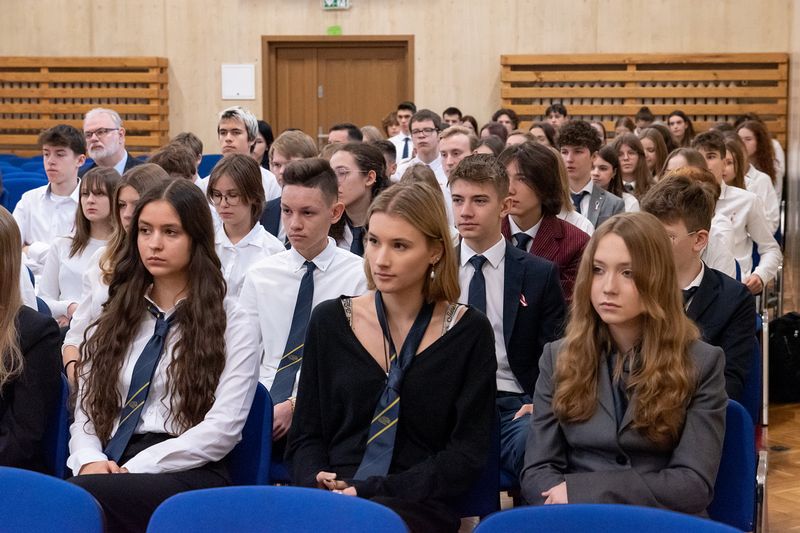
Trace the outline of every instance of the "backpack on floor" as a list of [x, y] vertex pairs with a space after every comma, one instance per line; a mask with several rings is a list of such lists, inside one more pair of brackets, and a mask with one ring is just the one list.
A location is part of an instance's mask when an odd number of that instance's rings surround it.
[[781, 403], [789, 403], [800, 402], [800, 313], [791, 312], [769, 322], [769, 394], [770, 402]]

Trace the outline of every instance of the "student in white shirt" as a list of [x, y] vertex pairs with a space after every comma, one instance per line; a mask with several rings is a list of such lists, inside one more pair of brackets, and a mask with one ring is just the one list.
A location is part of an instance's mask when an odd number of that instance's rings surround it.
[[154, 164], [145, 163], [134, 167], [125, 173], [117, 186], [111, 201], [114, 230], [107, 245], [99, 249], [92, 257], [82, 278], [81, 298], [78, 307], [73, 316], [62, 347], [62, 359], [65, 373], [71, 385], [75, 386], [75, 365], [79, 358], [79, 347], [84, 340], [84, 335], [90, 324], [100, 316], [103, 304], [108, 300], [108, 288], [120, 256], [123, 252], [134, 211], [140, 198], [148, 190], [170, 179], [162, 168]]
[[113, 221], [110, 202], [121, 177], [113, 167], [95, 167], [85, 174], [80, 185], [80, 209], [76, 210], [75, 223], [75, 234], [71, 237], [59, 237], [53, 241], [45, 263], [39, 286], [39, 295], [49, 307], [53, 316], [62, 328], [68, 326], [70, 321], [78, 306], [81, 296], [83, 274], [90, 266], [93, 255], [105, 245], [113, 230]]
[[[721, 193], [717, 201], [716, 212], [724, 215], [731, 220], [734, 230], [734, 255], [741, 269], [741, 280], [753, 294], [759, 294], [763, 289], [764, 285], [774, 278], [782, 260], [782, 254], [779, 246], [775, 240], [765, 216], [762, 201], [749, 191], [726, 185], [723, 180], [724, 158], [726, 151], [724, 139], [718, 131], [712, 130], [698, 135], [692, 142], [692, 146], [700, 152], [706, 160], [708, 168], [720, 185]], [[759, 265], [753, 269], [752, 254], [754, 243], [760, 256]]]
[[441, 129], [441, 119], [438, 114], [428, 109], [422, 109], [414, 114], [409, 122], [410, 132], [416, 154], [415, 157], [398, 165], [396, 176], [399, 179], [408, 167], [417, 163], [422, 163], [430, 167], [434, 172], [443, 194], [449, 223], [453, 225], [454, 221], [451, 198], [447, 182], [447, 178], [439, 148], [439, 133]]
[[[396, 112], [396, 117], [401, 131], [388, 139], [395, 145], [396, 151], [396, 159], [398, 163], [408, 160], [413, 157], [414, 146], [410, 131], [410, 121], [412, 116], [418, 111], [414, 103], [406, 101], [399, 103]], [[396, 178], [392, 177], [393, 181], [397, 181], [401, 174], [395, 174]]]
[[[313, 291], [312, 308], [322, 301], [345, 295], [356, 296], [366, 292], [366, 279], [361, 258], [337, 246], [334, 240], [328, 237], [329, 227], [343, 215], [344, 207], [338, 197], [337, 178], [328, 162], [320, 158], [312, 158], [291, 163], [284, 173], [284, 185], [281, 198], [283, 222], [292, 248], [262, 260], [247, 272], [239, 302], [248, 315], [259, 322], [261, 345], [263, 349], [259, 381], [272, 391], [274, 405], [273, 440], [283, 439], [290, 427], [294, 409], [298, 372], [302, 359], [302, 347], [286, 349], [304, 276], [311, 272]], [[292, 355], [297, 356], [294, 366], [280, 372], [295, 372], [291, 393], [286, 397], [280, 397], [273, 387], [276, 375], [283, 359]]]
[[766, 127], [761, 121], [755, 120], [748, 120], [737, 126], [737, 132], [743, 143], [750, 161], [758, 170], [765, 173], [769, 176], [775, 190], [778, 198], [782, 197], [782, 179], [778, 180], [775, 152], [772, 140]]
[[352, 142], [342, 145], [332, 155], [330, 162], [338, 181], [339, 199], [345, 206], [345, 211], [340, 221], [332, 226], [331, 235], [336, 241], [338, 246], [360, 256], [364, 254], [364, 228], [368, 209], [373, 199], [390, 184], [386, 175], [385, 159], [379, 149], [368, 144]]
[[37, 276], [41, 273], [51, 243], [58, 236], [72, 234], [76, 210], [79, 202], [78, 171], [85, 161], [86, 144], [84, 135], [80, 130], [68, 125], [58, 125], [40, 134], [39, 141], [43, 155], [43, 162], [47, 176], [48, 184], [31, 190], [24, 193], [14, 209], [13, 215], [19, 227], [26, 259], [25, 265]]
[[765, 212], [765, 216], [773, 233], [778, 229], [780, 215], [780, 210], [777, 196], [768, 175], [757, 170], [748, 160], [745, 147], [737, 135], [726, 135], [725, 140], [726, 154], [724, 158], [723, 180], [727, 185], [750, 191], [763, 201]]
[[225, 301], [225, 284], [213, 246], [213, 227], [205, 196], [188, 180], [174, 180], [147, 191], [137, 207], [131, 226], [125, 254], [118, 262], [109, 288], [110, 300], [88, 335], [77, 370], [79, 377], [78, 402], [71, 430], [69, 466], [76, 475], [70, 481], [91, 493], [102, 507], [109, 531], [144, 531], [154, 508], [170, 496], [188, 490], [225, 486], [231, 481], [223, 460], [238, 442], [254, 396], [258, 372], [258, 347], [256, 326], [231, 300]]
[[223, 275], [227, 284], [227, 294], [235, 299], [239, 296], [246, 271], [255, 263], [275, 253], [286, 250], [283, 245], [275, 236], [268, 233], [259, 222], [265, 201], [258, 163], [251, 157], [240, 154], [233, 154], [220, 161], [212, 171], [207, 195], [223, 223], [215, 229], [215, 248], [221, 262]]
[[[256, 117], [249, 111], [239, 106], [233, 106], [222, 111], [219, 115], [217, 132], [223, 157], [237, 153], [251, 156], [258, 133], [258, 126]], [[280, 196], [280, 188], [274, 174], [263, 167], [259, 167], [267, 201], [271, 200]], [[199, 180], [198, 185], [205, 195], [208, 187], [209, 176]]]

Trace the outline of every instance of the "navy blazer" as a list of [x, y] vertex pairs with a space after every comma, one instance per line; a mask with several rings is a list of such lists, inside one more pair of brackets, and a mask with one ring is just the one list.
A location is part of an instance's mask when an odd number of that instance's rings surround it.
[[278, 197], [267, 202], [260, 218], [260, 222], [268, 232], [277, 238], [279, 232], [280, 224], [281, 208], [280, 210], [281, 197]]
[[726, 361], [725, 366], [726, 390], [729, 398], [740, 402], [746, 375], [750, 369], [755, 347], [755, 322], [756, 310], [754, 297], [743, 284], [719, 271], [706, 266], [701, 283], [693, 297], [687, 310], [687, 314], [698, 326], [705, 342], [723, 349]]
[[[123, 173], [129, 170], [131, 168], [143, 164], [143, 161], [136, 158], [127, 151], [127, 158]], [[84, 168], [80, 169], [78, 174], [80, 178], [87, 172], [93, 168], [97, 167], [96, 162], [92, 161], [90, 165]]]
[[532, 394], [539, 372], [539, 359], [545, 345], [561, 336], [565, 320], [566, 308], [557, 266], [551, 262], [522, 251], [507, 242], [505, 255], [503, 309], [503, 332], [509, 363], [513, 374], [526, 393]]

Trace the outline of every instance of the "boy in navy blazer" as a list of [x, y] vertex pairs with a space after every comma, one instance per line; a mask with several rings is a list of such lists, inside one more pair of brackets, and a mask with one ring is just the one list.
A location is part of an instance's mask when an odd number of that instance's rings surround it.
[[755, 319], [756, 311], [754, 298], [745, 285], [726, 275], [705, 265], [699, 257], [707, 244], [714, 208], [714, 201], [700, 183], [682, 174], [680, 169], [653, 187], [641, 200], [641, 209], [654, 215], [661, 221], [672, 241], [679, 282], [684, 294], [686, 314], [698, 325], [704, 341], [723, 349], [726, 361], [725, 368], [726, 390], [730, 399], [741, 401], [744, 382], [751, 365], [755, 347]]
[[449, 180], [456, 223], [461, 237], [459, 266], [460, 302], [467, 303], [485, 313], [493, 325], [497, 362], [497, 406], [500, 412], [501, 434], [501, 467], [508, 475], [518, 478], [522, 464], [532, 408], [532, 392], [538, 376], [538, 364], [544, 345], [560, 336], [565, 316], [565, 306], [557, 267], [551, 262], [531, 255], [508, 244], [501, 232], [501, 224], [511, 206], [508, 197], [509, 180], [505, 168], [491, 155], [480, 154], [467, 157], [450, 173]]

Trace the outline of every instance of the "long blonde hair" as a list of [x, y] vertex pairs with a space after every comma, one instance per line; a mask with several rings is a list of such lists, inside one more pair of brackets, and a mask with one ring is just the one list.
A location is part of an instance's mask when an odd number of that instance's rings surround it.
[[641, 338], [637, 358], [633, 363], [627, 385], [628, 392], [634, 402], [633, 427], [654, 443], [667, 447], [677, 441], [683, 426], [686, 411], [695, 387], [695, 368], [688, 352], [690, 344], [698, 338], [698, 330], [685, 314], [678, 284], [670, 241], [661, 223], [652, 215], [642, 212], [616, 215], [599, 227], [591, 239], [582, 258], [576, 280], [570, 319], [556, 365], [553, 410], [561, 422], [579, 422], [589, 420], [597, 408], [599, 372], [605, 371], [604, 356], [615, 350], [608, 327], [596, 312], [591, 301], [594, 256], [600, 241], [611, 233], [622, 238], [630, 254], [634, 281], [644, 307]]
[[0, 295], [4, 295], [0, 301], [0, 389], [10, 380], [22, 372], [23, 359], [20, 349], [17, 331], [15, 322], [17, 314], [22, 304], [20, 286], [21, 254], [21, 240], [19, 228], [11, 214], [4, 208], [0, 207], [0, 274]]
[[[428, 302], [447, 301], [456, 303], [460, 294], [458, 279], [458, 269], [455, 249], [452, 245], [442, 193], [438, 186], [435, 191], [429, 184], [421, 182], [398, 183], [385, 190], [372, 202], [367, 215], [366, 231], [369, 232], [369, 220], [374, 213], [381, 213], [401, 217], [426, 236], [429, 242], [439, 242], [442, 246], [442, 257], [432, 268], [433, 276], [426, 276], [423, 288], [423, 298]], [[368, 261], [363, 261], [369, 290], [376, 288]]]

